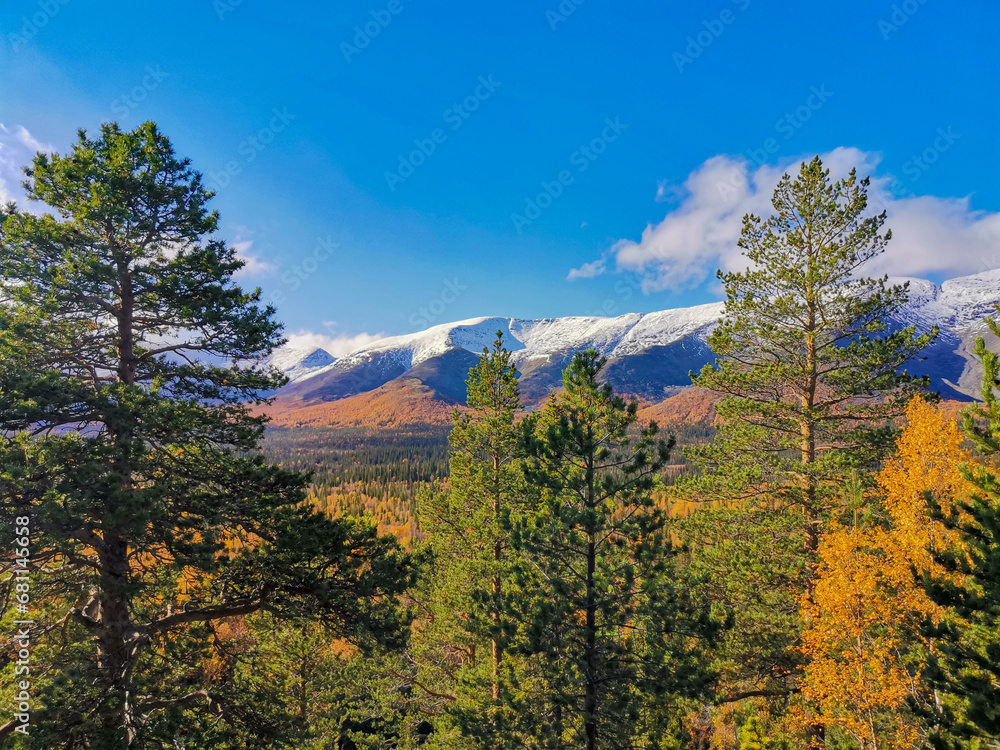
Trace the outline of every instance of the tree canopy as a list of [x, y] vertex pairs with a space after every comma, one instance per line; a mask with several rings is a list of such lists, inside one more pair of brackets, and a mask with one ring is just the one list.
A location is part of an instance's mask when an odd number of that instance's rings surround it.
[[401, 637], [396, 597], [409, 578], [406, 556], [364, 522], [326, 519], [303, 504], [306, 477], [267, 464], [257, 450], [265, 420], [250, 409], [284, 379], [259, 363], [281, 340], [273, 309], [260, 303], [260, 290], [245, 291], [233, 279], [244, 263], [217, 233], [218, 215], [207, 208], [212, 194], [152, 122], [130, 132], [106, 124], [95, 139], [81, 131], [70, 154], [38, 154], [26, 171], [26, 194], [46, 207], [39, 213], [8, 205], [0, 218], [0, 489], [4, 529], [18, 516], [31, 519], [31, 564], [38, 607], [33, 634], [37, 647], [35, 741], [86, 747], [141, 746], [199, 728], [199, 715], [237, 725], [253, 719], [239, 697], [208, 683], [200, 669], [220, 621], [265, 610], [284, 618], [319, 618], [340, 635], [362, 641]]

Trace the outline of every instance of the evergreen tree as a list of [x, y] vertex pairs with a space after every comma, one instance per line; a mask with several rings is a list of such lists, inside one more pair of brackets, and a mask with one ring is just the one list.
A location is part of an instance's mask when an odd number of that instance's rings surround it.
[[936, 338], [936, 329], [918, 336], [913, 326], [890, 331], [890, 320], [907, 301], [907, 285], [887, 286], [887, 280], [858, 277], [863, 266], [883, 253], [892, 232], [880, 233], [886, 213], [866, 218], [868, 178], [858, 182], [853, 169], [848, 178], [832, 182], [818, 157], [803, 165], [795, 181], [785, 174], [771, 199], [775, 213], [765, 220], [753, 215], [746, 215], [739, 244], [751, 266], [744, 272], [718, 273], [727, 295], [724, 317], [708, 340], [718, 359], [694, 378], [694, 384], [726, 395], [715, 407], [721, 421], [716, 443], [692, 452], [710, 472], [711, 485], [729, 498], [760, 495], [803, 509], [805, 550], [815, 553], [824, 515], [839, 498], [841, 484], [853, 469], [871, 469], [892, 450], [896, 430], [891, 420], [902, 413], [913, 394], [928, 384], [900, 370]]
[[642, 722], [653, 708], [667, 705], [679, 695], [699, 694], [710, 675], [699, 659], [701, 640], [714, 631], [707, 613], [691, 605], [684, 587], [676, 578], [663, 510], [651, 498], [674, 441], [660, 439], [655, 422], [635, 432], [637, 402], [627, 403], [597, 380], [605, 361], [594, 349], [578, 354], [563, 375], [564, 393], [553, 396], [543, 410], [525, 421], [528, 481], [543, 494], [538, 505], [517, 522], [517, 546], [528, 556], [539, 575], [510, 603], [523, 624], [524, 649], [541, 661], [548, 696], [545, 704], [524, 707], [537, 718], [534, 746], [556, 748], [632, 748], [639, 733], [658, 734]]
[[[733, 519], [745, 529], [746, 544], [758, 545], [754, 530], [759, 524], [766, 538], [786, 529], [769, 554], [783, 562], [773, 570], [761, 565], [735, 569], [703, 544], [698, 564], [706, 567], [721, 588], [749, 586], [749, 605], [738, 609], [735, 635], [750, 633], [745, 642], [729, 641], [728, 658], [742, 670], [746, 684], [738, 685], [722, 699], [786, 693], [793, 689], [798, 661], [791, 649], [796, 638], [796, 595], [811, 590], [820, 535], [827, 518], [846, 505], [845, 491], [870, 474], [892, 449], [896, 429], [891, 421], [927, 382], [910, 376], [902, 369], [936, 338], [936, 329], [919, 335], [913, 327], [891, 328], [891, 320], [907, 300], [907, 285], [887, 285], [887, 279], [863, 278], [863, 267], [882, 253], [892, 233], [880, 233], [886, 214], [866, 217], [868, 178], [859, 181], [853, 169], [847, 178], [833, 181], [818, 157], [803, 165], [794, 181], [787, 173], [779, 182], [772, 199], [774, 213], [766, 219], [747, 214], [739, 243], [750, 266], [743, 272], [718, 273], [727, 295], [724, 317], [708, 340], [718, 360], [693, 378], [696, 384], [725, 396], [716, 406], [718, 431], [715, 442], [687, 452], [704, 473], [685, 488], [702, 500], [722, 501], [723, 508], [703, 511], [702, 527], [710, 531]], [[763, 644], [754, 634], [772, 630], [768, 607], [776, 603], [792, 630], [771, 634]], [[789, 554], [799, 559], [789, 567]], [[697, 533], [688, 539], [697, 546]]]
[[33, 214], [9, 204], [0, 216], [0, 523], [7, 538], [13, 522], [28, 519], [34, 600], [40, 603], [32, 630], [37, 655], [32, 747], [113, 748], [198, 744], [198, 732], [217, 723], [254, 725], [254, 712], [224, 679], [216, 680], [205, 671], [222, 621], [266, 610], [277, 617], [319, 619], [335, 634], [364, 643], [401, 638], [397, 596], [409, 579], [407, 558], [365, 522], [322, 518], [303, 503], [306, 477], [266, 464], [256, 450], [266, 420], [250, 412], [283, 378], [257, 364], [281, 341], [272, 308], [260, 305], [260, 290], [245, 292], [232, 279], [243, 263], [217, 235], [218, 216], [206, 207], [212, 195], [152, 122], [129, 133], [107, 124], [95, 140], [82, 131], [69, 155], [38, 154], [26, 172], [26, 193], [52, 210]]
[[267, 733], [222, 725], [201, 746], [222, 750], [243, 750], [247, 748], [287, 748], [291, 750], [327, 750], [334, 747], [373, 750], [390, 746], [403, 750], [421, 745], [423, 720], [412, 711], [413, 703], [408, 700], [408, 687], [397, 677], [405, 670], [403, 653], [381, 649], [361, 651], [345, 641], [332, 638], [322, 624], [303, 620], [287, 621], [259, 612], [240, 623], [240, 637], [231, 639], [223, 657], [233, 665], [232, 685], [247, 704], [253, 704], [267, 726]]
[[[974, 487], [969, 500], [949, 509], [938, 497], [930, 496], [932, 511], [948, 530], [959, 535], [961, 542], [957, 549], [938, 558], [951, 575], [926, 576], [927, 592], [936, 603], [947, 608], [950, 616], [938, 625], [929, 624], [927, 630], [939, 648], [928, 668], [931, 685], [944, 695], [937, 708], [926, 717], [937, 728], [931, 739], [936, 748], [982, 748], [985, 740], [1000, 741], [1000, 465], [1000, 355], [988, 349], [984, 336], [976, 339], [975, 352], [983, 366], [982, 401], [964, 412], [964, 430], [982, 458], [982, 464], [962, 466], [963, 477]], [[995, 319], [986, 319], [990, 331], [1000, 338], [1000, 323]]]
[[[526, 492], [516, 413], [521, 406], [516, 370], [499, 330], [491, 351], [485, 347], [478, 364], [472, 368], [467, 379], [467, 412], [454, 411], [454, 427], [450, 436], [450, 491], [425, 495], [421, 504], [422, 525], [428, 533], [434, 557], [428, 600], [432, 601], [432, 622], [422, 628], [422, 642], [435, 641], [430, 647], [436, 656], [423, 662], [436, 661], [457, 678], [445, 687], [455, 698], [448, 711], [463, 736], [479, 738], [488, 746], [498, 746], [511, 723], [509, 684], [511, 625], [504, 613], [517, 557], [511, 553], [507, 517], [523, 505]], [[442, 648], [452, 651], [450, 657], [439, 653]]]

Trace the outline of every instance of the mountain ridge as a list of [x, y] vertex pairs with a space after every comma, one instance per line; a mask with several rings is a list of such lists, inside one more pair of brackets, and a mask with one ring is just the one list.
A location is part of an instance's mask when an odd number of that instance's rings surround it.
[[[593, 347], [609, 359], [603, 376], [618, 392], [656, 403], [692, 387], [688, 373], [715, 359], [706, 340], [725, 309], [722, 301], [690, 307], [609, 317], [575, 316], [531, 320], [497, 317], [473, 318], [434, 326], [423, 331], [380, 339], [336, 359], [321, 349], [279, 349], [270, 361], [289, 375], [291, 381], [277, 393], [278, 412], [285, 414], [298, 409], [374, 393], [392, 383], [410, 388], [379, 392], [383, 408], [390, 392], [406, 393], [411, 405], [418, 390], [421, 399], [437, 399], [449, 410], [465, 401], [465, 378], [484, 347], [489, 346], [500, 329], [519, 373], [522, 393], [527, 403], [536, 403], [560, 385], [562, 371], [577, 351]], [[979, 390], [977, 363], [971, 352], [972, 339], [987, 332], [982, 322], [1000, 300], [1000, 268], [935, 284], [923, 279], [891, 279], [910, 283], [910, 301], [889, 324], [895, 327], [913, 324], [921, 331], [938, 325], [940, 337], [909, 370], [931, 376], [933, 387], [947, 398], [970, 400]]]

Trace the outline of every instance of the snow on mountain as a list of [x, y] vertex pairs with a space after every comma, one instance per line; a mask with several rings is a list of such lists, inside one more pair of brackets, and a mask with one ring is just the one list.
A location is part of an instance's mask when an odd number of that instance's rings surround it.
[[941, 286], [941, 298], [955, 314], [951, 324], [957, 328], [970, 327], [981, 330], [983, 326], [983, 319], [994, 312], [1000, 295], [1000, 268], [975, 275], [945, 281]]
[[719, 302], [692, 307], [650, 313], [643, 316], [614, 350], [612, 355], [618, 357], [635, 354], [654, 346], [664, 346], [698, 332], [704, 338], [724, 312], [724, 303]]
[[335, 358], [322, 348], [283, 346], [274, 351], [268, 359], [267, 364], [283, 373], [288, 377], [291, 384], [310, 377], [335, 362]]
[[[616, 384], [627, 390], [636, 378], [643, 383], [633, 391], [654, 397], [663, 395], [665, 386], [676, 388], [690, 383], [687, 373], [692, 366], [701, 367], [707, 350], [704, 340], [722, 312], [721, 302], [697, 307], [644, 314], [632, 313], [612, 318], [577, 317], [531, 320], [495, 317], [482, 317], [435, 326], [422, 332], [386, 338], [360, 348], [295, 380], [282, 392], [285, 397], [313, 401], [333, 400], [371, 390], [399, 377], [416, 378], [456, 400], [463, 400], [465, 375], [483, 349], [491, 345], [498, 330], [503, 333], [506, 347], [513, 352], [513, 361], [522, 375], [522, 391], [530, 398], [541, 397], [559, 383], [562, 370], [575, 352], [593, 347], [614, 363], [629, 361], [635, 366], [618, 370]], [[639, 364], [639, 356], [658, 351], [659, 355]], [[694, 346], [683, 342], [690, 335], [698, 338]], [[674, 345], [680, 345], [681, 350], [666, 352]]]
[[[483, 317], [439, 325], [417, 333], [386, 338], [360, 348], [336, 360], [319, 349], [303, 356], [287, 351], [279, 366], [294, 379], [285, 391], [289, 397], [310, 400], [329, 400], [369, 391], [399, 377], [414, 377], [459, 400], [464, 397], [464, 376], [483, 348], [491, 345], [499, 329], [522, 377], [522, 390], [535, 396], [558, 385], [560, 372], [574, 352], [593, 347], [609, 358], [608, 376], [619, 390], [655, 398], [690, 383], [687, 373], [712, 359], [705, 339], [725, 310], [722, 302], [644, 314], [632, 313], [612, 318], [576, 317], [531, 320], [497, 317]], [[922, 330], [937, 325], [943, 331], [938, 345], [928, 352], [928, 373], [949, 387], [958, 382], [968, 358], [957, 358], [955, 344], [980, 330], [980, 323], [1000, 299], [1000, 269], [949, 281], [939, 286], [922, 279], [892, 279], [892, 284], [908, 280], [910, 300], [896, 323], [915, 324]]]
[[911, 278], [891, 278], [889, 283], [895, 284], [909, 282], [909, 300], [900, 317], [903, 322], [915, 324], [923, 329], [936, 325], [949, 335], [968, 329], [982, 330], [983, 319], [993, 313], [1000, 298], [1000, 268], [970, 276], [945, 281], [940, 287], [927, 280]]
[[642, 352], [652, 346], [668, 344], [714, 324], [722, 312], [722, 302], [646, 314], [632, 313], [613, 318], [593, 317], [572, 317], [532, 320], [492, 317], [477, 318], [439, 325], [418, 333], [386, 338], [356, 350], [339, 359], [331, 369], [347, 369], [394, 352], [394, 361], [411, 368], [457, 347], [476, 354], [492, 344], [498, 330], [503, 332], [506, 345], [513, 353], [515, 362], [593, 347], [609, 358]]
[[928, 330], [934, 326], [947, 326], [953, 314], [945, 301], [941, 299], [941, 289], [934, 283], [926, 280], [914, 278], [892, 278], [888, 280], [888, 285], [909, 284], [908, 293], [908, 303], [898, 316], [899, 322], [908, 325], [916, 325], [920, 331]]

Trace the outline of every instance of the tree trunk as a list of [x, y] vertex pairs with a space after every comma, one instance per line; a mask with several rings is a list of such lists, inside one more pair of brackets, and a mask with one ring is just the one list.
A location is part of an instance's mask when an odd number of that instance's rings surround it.
[[[596, 561], [596, 532], [591, 521], [591, 526], [588, 530], [586, 591], [585, 656], [586, 676], [584, 708], [585, 720], [585, 750], [597, 750], [597, 686], [596, 589], [595, 583]], [[595, 503], [594, 472], [592, 465], [588, 465], [588, 507], [593, 508]]]
[[[129, 593], [130, 567], [128, 538], [123, 528], [122, 507], [108, 507], [114, 526], [102, 528], [103, 543], [98, 551], [100, 587], [100, 610], [97, 637], [99, 648], [99, 664], [107, 676], [113, 705], [119, 700], [116, 733], [122, 735], [129, 745], [135, 740], [138, 723], [134, 705], [134, 689], [130, 681], [138, 654], [140, 635], [132, 623]], [[120, 307], [117, 317], [118, 337], [118, 360], [117, 373], [120, 383], [129, 386], [134, 384], [136, 376], [133, 327], [134, 293], [127, 259], [118, 260]], [[133, 490], [133, 469], [131, 459], [133, 432], [131, 425], [123, 425], [113, 418], [107, 420], [107, 428], [114, 445], [115, 455], [112, 461], [112, 471], [121, 477], [119, 486], [120, 498], [128, 498]]]
[[492, 639], [492, 698], [494, 703], [499, 703], [500, 697], [499, 677], [502, 655], [499, 630], [500, 616], [497, 608], [499, 604], [501, 585], [500, 573], [498, 569], [503, 553], [499, 532], [501, 503], [499, 482], [500, 456], [494, 453], [493, 461], [494, 478], [493, 519], [495, 536], [493, 550], [495, 569], [492, 581], [492, 589], [494, 597], [492, 616], [494, 627], [494, 633]]
[[[819, 368], [817, 358], [817, 320], [819, 316], [819, 298], [822, 293], [810, 286], [806, 291], [808, 310], [806, 325], [806, 385], [802, 400], [803, 414], [801, 422], [801, 464], [807, 468], [805, 473], [804, 522], [804, 546], [806, 554], [808, 574], [805, 595], [807, 601], [812, 604], [814, 597], [821, 520], [819, 515], [818, 496], [815, 477], [808, 469], [816, 460], [816, 426], [813, 420], [813, 409], [815, 405], [819, 383]], [[807, 726], [806, 732], [809, 748], [822, 748], [825, 744], [825, 727], [821, 722]], [[809, 284], [813, 283], [814, 250], [809, 254]]]
[[99, 551], [101, 592], [100, 599], [99, 624], [96, 635], [99, 647], [98, 664], [106, 676], [112, 697], [112, 705], [118, 700], [115, 733], [121, 733], [130, 744], [134, 739], [137, 723], [134, 713], [134, 692], [131, 683], [138, 633], [131, 623], [127, 590], [129, 575], [128, 547], [126, 541], [113, 533], [107, 533]]
[[[308, 717], [308, 697], [309, 655], [307, 653], [302, 656], [299, 703], [299, 716], [304, 722]], [[305, 639], [305, 634], [303, 631], [303, 636]]]

